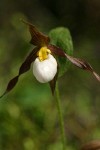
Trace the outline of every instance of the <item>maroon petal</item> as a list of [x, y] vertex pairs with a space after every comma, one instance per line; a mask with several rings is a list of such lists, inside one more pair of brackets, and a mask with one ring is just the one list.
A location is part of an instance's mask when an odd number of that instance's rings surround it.
[[27, 56], [26, 60], [23, 62], [19, 70], [19, 74], [9, 81], [9, 82], [5, 91], [2, 96], [0, 96], [1, 99], [5, 94], [9, 92], [14, 88], [17, 83], [20, 76], [21, 75], [29, 70], [32, 62], [35, 60], [37, 51], [38, 51], [38, 48], [34, 48], [36, 49], [33, 49], [31, 53], [30, 52], [29, 56]]
[[60, 48], [54, 45], [49, 44], [47, 47], [49, 48], [47, 49], [50, 49], [53, 54], [63, 57], [66, 57], [65, 52]]
[[41, 46], [39, 47], [43, 46], [48, 45], [50, 41], [50, 38], [39, 31], [38, 30], [35, 26], [30, 23], [23, 20], [22, 21], [29, 26], [29, 30], [32, 38], [30, 42], [32, 44], [36, 46]]
[[75, 57], [70, 56], [67, 54], [60, 48], [53, 45], [48, 45], [48, 47], [51, 51], [53, 54], [63, 57], [65, 57], [76, 66], [82, 69], [87, 70], [91, 72], [92, 72], [92, 73], [98, 81], [100, 81], [100, 77], [93, 69], [90, 64], [85, 61], [78, 58], [73, 58]]
[[66, 54], [67, 59], [70, 61], [76, 66], [82, 69], [90, 71], [95, 77], [100, 83], [100, 77], [93, 69], [90, 64], [85, 61], [78, 58], [75, 58]]

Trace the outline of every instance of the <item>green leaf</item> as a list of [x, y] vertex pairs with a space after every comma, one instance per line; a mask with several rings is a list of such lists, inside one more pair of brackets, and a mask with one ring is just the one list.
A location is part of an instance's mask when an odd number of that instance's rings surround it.
[[[73, 46], [72, 39], [70, 33], [68, 29], [64, 27], [58, 27], [54, 29], [53, 29], [49, 32], [49, 36], [51, 40], [51, 44], [55, 45], [63, 49], [65, 53], [69, 54], [67, 55], [72, 55], [73, 53]], [[59, 65], [59, 76], [62, 76], [68, 69], [70, 64], [69, 60], [65, 59], [67, 58], [57, 57], [57, 61]]]

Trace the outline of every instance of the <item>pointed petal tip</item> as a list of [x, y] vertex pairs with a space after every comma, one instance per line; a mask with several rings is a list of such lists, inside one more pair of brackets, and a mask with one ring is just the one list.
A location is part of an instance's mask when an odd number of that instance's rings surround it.
[[55, 87], [53, 87], [54, 85], [53, 84], [55, 83], [49, 82], [50, 87], [52, 95], [53, 97], [55, 92]]
[[3, 93], [0, 97], [0, 99], [3, 98], [3, 97], [6, 93], [7, 92]]
[[52, 95], [53, 97], [55, 93], [55, 89], [51, 89]]
[[35, 27], [33, 24], [27, 21], [22, 18], [20, 18], [20, 21], [25, 24], [29, 26], [31, 26]]
[[55, 93], [56, 84], [59, 72], [57, 72], [54, 78], [53, 77], [53, 81], [52, 79], [49, 83], [51, 89], [52, 95], [53, 97]]
[[23, 22], [23, 23], [28, 25], [28, 22], [26, 21], [22, 18], [20, 18], [20, 21]]
[[93, 71], [93, 74], [98, 81], [100, 82], [100, 77], [97, 73]]
[[73, 64], [81, 69], [89, 71], [93, 74], [96, 79], [100, 82], [100, 77], [93, 69], [89, 63], [85, 61], [78, 58], [73, 58], [75, 57], [70, 56], [67, 54], [65, 54], [68, 60], [72, 62], [72, 64]]

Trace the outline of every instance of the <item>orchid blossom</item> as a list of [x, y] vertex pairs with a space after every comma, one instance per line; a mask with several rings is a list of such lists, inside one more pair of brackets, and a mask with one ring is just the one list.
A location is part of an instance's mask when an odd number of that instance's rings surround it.
[[29, 42], [35, 46], [35, 47], [27, 57], [25, 61], [22, 64], [19, 70], [19, 71], [18, 75], [14, 77], [14, 78], [10, 80], [5, 91], [2, 95], [1, 97], [2, 97], [13, 89], [18, 81], [18, 80], [20, 76], [21, 75], [29, 70], [31, 66], [32, 61], [33, 63], [33, 73], [37, 80], [42, 83], [46, 83], [49, 82], [53, 95], [54, 93], [54, 92], [56, 84], [57, 79], [59, 72], [58, 70], [60, 69], [56, 59], [55, 57], [56, 55], [59, 57], [64, 57], [64, 58], [69, 60], [71, 63], [80, 68], [84, 70], [90, 71], [95, 77], [98, 81], [100, 81], [100, 77], [93, 69], [90, 65], [90, 64], [85, 61], [78, 58], [73, 58], [75, 57], [70, 56], [66, 53], [59, 47], [58, 47], [55, 45], [50, 44], [50, 38], [39, 31], [38, 30], [35, 26], [28, 22], [24, 21], [23, 22], [27, 25], [28, 25], [31, 36], [31, 41]]

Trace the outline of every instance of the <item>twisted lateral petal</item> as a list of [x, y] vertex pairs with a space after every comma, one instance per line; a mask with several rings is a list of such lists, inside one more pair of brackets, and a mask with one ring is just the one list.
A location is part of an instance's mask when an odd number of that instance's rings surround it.
[[60, 48], [53, 45], [48, 45], [48, 47], [51, 51], [52, 53], [61, 57], [65, 57], [72, 63], [76, 66], [84, 70], [90, 71], [95, 77], [100, 83], [100, 77], [93, 69], [90, 64], [85, 61], [78, 58], [73, 58], [75, 57], [70, 56], [66, 53]]
[[71, 61], [74, 65], [84, 70], [90, 71], [95, 77], [100, 83], [100, 77], [93, 69], [90, 64], [85, 61], [78, 58], [75, 58], [66, 54], [67, 59]]
[[38, 50], [37, 46], [36, 49], [35, 47], [29, 55], [28, 55], [26, 59], [22, 64], [19, 70], [19, 74], [9, 81], [9, 82], [5, 91], [2, 95], [3, 96], [0, 96], [1, 99], [2, 97], [13, 89], [17, 83], [20, 75], [21, 75], [29, 70], [32, 62], [35, 60], [37, 51], [38, 51]]
[[33, 73], [37, 80], [42, 83], [46, 83], [52, 80], [55, 76], [57, 72], [57, 63], [55, 58], [50, 54], [49, 54], [47, 59], [43, 60], [45, 61], [40, 61], [39, 58], [36, 58], [36, 59], [33, 64]]

